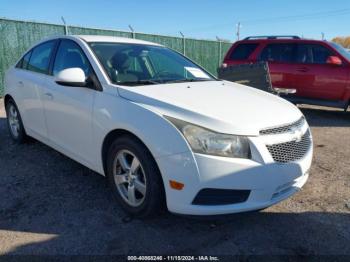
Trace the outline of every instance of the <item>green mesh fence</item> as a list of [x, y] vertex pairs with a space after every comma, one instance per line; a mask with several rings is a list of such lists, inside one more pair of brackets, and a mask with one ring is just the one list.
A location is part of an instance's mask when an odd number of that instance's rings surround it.
[[68, 33], [74, 35], [104, 35], [120, 37], [124, 37], [131, 38], [132, 36], [132, 34], [128, 32], [125, 32], [110, 30], [99, 29], [85, 28], [73, 26], [69, 26], [68, 29]]
[[[68, 29], [69, 34], [92, 35], [105, 35], [126, 37], [139, 39], [158, 43], [173, 49], [184, 54], [190, 58], [213, 74], [217, 76], [217, 69], [227, 51], [230, 47], [232, 43], [204, 40], [200, 40], [168, 36], [155, 35], [140, 33], [133, 34], [129, 32], [101, 29], [86, 28], [74, 26], [69, 26]], [[14, 64], [27, 49], [40, 40], [51, 36], [64, 35], [65, 31], [64, 25], [58, 25], [45, 23], [20, 21], [4, 19], [0, 19], [0, 97], [3, 96], [3, 87], [4, 73], [10, 66]]]

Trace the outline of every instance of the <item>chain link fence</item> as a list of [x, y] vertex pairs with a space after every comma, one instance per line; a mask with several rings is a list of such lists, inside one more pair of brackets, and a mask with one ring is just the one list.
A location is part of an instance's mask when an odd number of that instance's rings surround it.
[[[113, 30], [68, 26], [68, 30], [69, 34], [94, 35], [106, 35], [133, 38], [155, 42], [171, 48], [184, 54], [202, 66], [215, 75], [217, 75], [217, 69], [224, 55], [230, 47], [231, 43], [222, 41], [202, 40], [188, 38], [168, 36], [131, 32]], [[38, 41], [51, 36], [65, 35], [65, 26], [63, 25], [36, 22], [5, 19], [0, 19], [0, 97], [3, 96], [4, 86], [3, 84], [5, 71], [18, 60], [21, 55], [30, 47]]]

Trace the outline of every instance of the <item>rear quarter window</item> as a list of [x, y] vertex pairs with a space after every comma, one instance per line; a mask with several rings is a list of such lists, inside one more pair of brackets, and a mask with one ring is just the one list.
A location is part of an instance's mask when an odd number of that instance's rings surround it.
[[47, 74], [48, 73], [48, 69], [51, 56], [52, 53], [55, 45], [55, 41], [50, 41], [43, 43], [33, 48], [29, 63], [28, 64], [27, 69], [34, 72]]
[[244, 60], [249, 58], [251, 54], [255, 51], [259, 44], [255, 43], [248, 43], [244, 44], [241, 44], [237, 45], [231, 53], [229, 57], [230, 60]]
[[27, 69], [30, 57], [31, 57], [31, 53], [32, 53], [31, 51], [29, 52], [25, 55], [24, 56], [21, 60], [17, 63], [16, 68]]

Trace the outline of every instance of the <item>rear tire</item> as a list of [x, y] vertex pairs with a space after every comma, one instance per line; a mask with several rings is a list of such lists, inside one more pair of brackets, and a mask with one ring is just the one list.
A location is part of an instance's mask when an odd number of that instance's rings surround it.
[[9, 132], [13, 141], [19, 144], [26, 142], [27, 138], [28, 138], [25, 131], [20, 113], [16, 104], [13, 99], [9, 99], [6, 104], [5, 107], [7, 117], [7, 121]]
[[157, 165], [153, 157], [147, 148], [137, 139], [129, 135], [125, 135], [116, 139], [110, 147], [107, 158], [107, 175], [108, 183], [116, 199], [125, 211], [133, 216], [142, 217], [151, 217], [162, 211], [165, 205], [165, 198], [164, 187], [161, 175]]

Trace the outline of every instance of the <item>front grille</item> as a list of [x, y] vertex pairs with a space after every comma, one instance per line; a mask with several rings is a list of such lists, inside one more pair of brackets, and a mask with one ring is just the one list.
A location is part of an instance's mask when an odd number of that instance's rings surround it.
[[292, 141], [284, 143], [277, 144], [271, 145], [267, 145], [268, 150], [272, 156], [275, 162], [285, 163], [290, 162], [294, 162], [299, 160], [305, 157], [305, 156], [310, 149], [311, 145], [311, 135], [309, 129], [303, 136], [301, 140], [299, 141]]
[[291, 129], [300, 128], [305, 124], [305, 118], [303, 117], [297, 121], [290, 124], [276, 127], [265, 129], [264, 129], [260, 131], [260, 135], [264, 135], [281, 134], [286, 133], [291, 131]]

